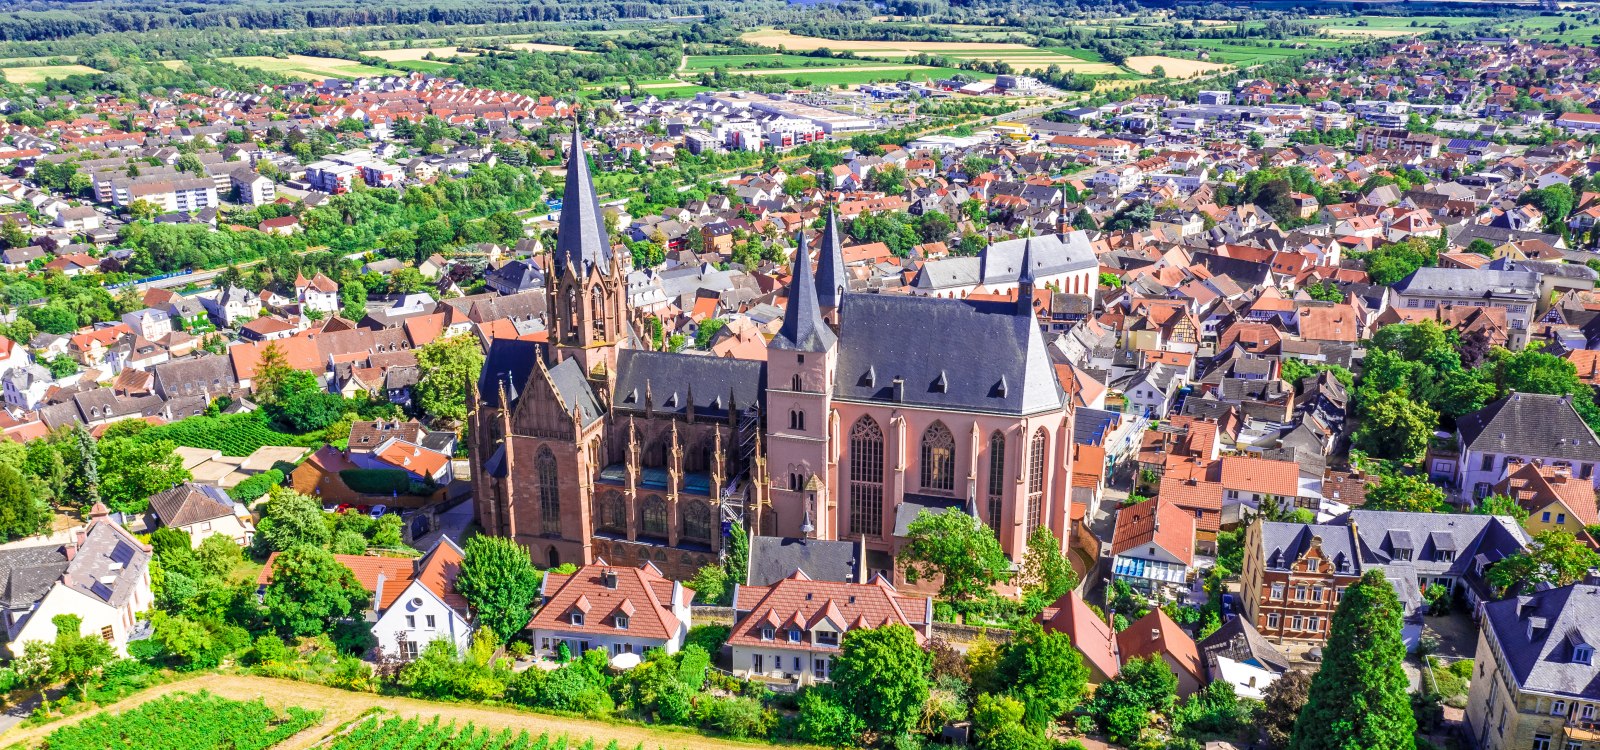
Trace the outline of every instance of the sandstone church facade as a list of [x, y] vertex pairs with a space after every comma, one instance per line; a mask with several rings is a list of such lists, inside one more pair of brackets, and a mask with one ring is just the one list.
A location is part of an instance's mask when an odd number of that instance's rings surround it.
[[[476, 512], [485, 530], [523, 543], [538, 565], [652, 562], [670, 577], [683, 579], [720, 557], [731, 518], [764, 535], [858, 541], [867, 548], [867, 568], [903, 582], [894, 562], [908, 523], [920, 512], [971, 512], [994, 529], [1007, 555], [1020, 562], [1029, 533], [1043, 525], [1065, 546], [1070, 529], [1072, 413], [1054, 372], [1031, 304], [1037, 268], [1059, 268], [1064, 259], [1037, 250], [1070, 247], [1059, 237], [1011, 240], [993, 253], [1015, 265], [1016, 299], [967, 299], [847, 293], [838, 222], [832, 215], [817, 241], [817, 269], [811, 264], [810, 237], [799, 237], [784, 320], [764, 362], [649, 350], [626, 303], [627, 262], [609, 241], [579, 137], [573, 134], [564, 199], [548, 280], [548, 342], [495, 340], [488, 353], [469, 421]], [[1093, 268], [1093, 256], [1065, 261]]]

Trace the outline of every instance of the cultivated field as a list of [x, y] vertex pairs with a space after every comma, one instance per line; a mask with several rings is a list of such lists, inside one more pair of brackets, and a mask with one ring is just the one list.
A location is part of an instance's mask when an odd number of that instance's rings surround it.
[[528, 42], [522, 42], [520, 43], [513, 43], [505, 46], [511, 49], [522, 51], [537, 52], [588, 52], [575, 50], [572, 46], [542, 43]]
[[638, 746], [668, 750], [738, 750], [746, 748], [772, 748], [770, 744], [709, 737], [686, 731], [547, 715], [507, 708], [443, 703], [357, 693], [293, 681], [234, 675], [207, 675], [158, 686], [136, 694], [105, 709], [90, 711], [40, 726], [13, 730], [2, 736], [7, 747], [36, 748], [53, 730], [108, 711], [120, 713], [166, 694], [205, 691], [231, 700], [262, 700], [269, 707], [280, 710], [295, 706], [323, 711], [320, 722], [279, 744], [273, 750], [298, 750], [317, 746], [343, 725], [376, 707], [402, 717], [420, 717], [425, 723], [438, 715], [443, 723], [472, 724], [497, 732], [503, 729], [570, 738], [573, 748], [592, 736], [596, 747], [603, 747], [613, 738], [619, 747], [632, 748]]
[[426, 46], [395, 49], [381, 49], [363, 50], [361, 54], [370, 57], [382, 59], [390, 62], [411, 61], [422, 61], [431, 53], [435, 58], [444, 59], [455, 57], [467, 58], [476, 57], [480, 53], [469, 51], [460, 51], [455, 47]]
[[1128, 58], [1125, 62], [1126, 66], [1142, 74], [1153, 75], [1154, 67], [1161, 66], [1168, 77], [1185, 78], [1198, 74], [1208, 74], [1228, 69], [1232, 66], [1224, 64], [1164, 56], [1151, 55]]
[[390, 71], [346, 60], [298, 55], [290, 55], [285, 58], [258, 56], [230, 57], [218, 58], [222, 61], [309, 80], [319, 80], [331, 78], [351, 78], [365, 76], [390, 74]]
[[53, 78], [62, 78], [73, 75], [84, 74], [95, 74], [103, 72], [81, 64], [55, 65], [7, 67], [0, 71], [7, 82], [23, 85], [31, 85], [38, 84]]
[[1043, 70], [1054, 64], [1063, 70], [1092, 75], [1108, 75], [1120, 72], [1118, 68], [1080, 55], [1039, 48], [1012, 42], [956, 42], [837, 40], [797, 35], [785, 30], [766, 29], [746, 33], [741, 38], [751, 43], [800, 51], [809, 51], [825, 48], [838, 51], [849, 50], [861, 55], [889, 59], [899, 59], [918, 54], [934, 54], [956, 60], [969, 60], [1007, 63], [1017, 70]]

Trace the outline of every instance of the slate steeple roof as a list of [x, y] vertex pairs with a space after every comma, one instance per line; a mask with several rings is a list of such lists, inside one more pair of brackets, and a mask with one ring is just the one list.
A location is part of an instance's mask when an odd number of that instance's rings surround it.
[[810, 262], [809, 244], [803, 232], [795, 253], [792, 277], [783, 324], [772, 343], [774, 348], [806, 352], [824, 352], [836, 344], [836, 336], [822, 319], [816, 285]]
[[571, 266], [580, 278], [586, 276], [592, 267], [598, 266], [602, 274], [609, 272], [610, 242], [583, 148], [579, 130], [574, 127], [568, 158], [564, 197], [558, 225], [558, 236], [553, 260], [555, 275], [560, 276]]
[[827, 213], [827, 222], [822, 236], [817, 268], [817, 285], [819, 302], [823, 307], [837, 309], [841, 304], [843, 295], [847, 288], [847, 277], [842, 256], [842, 241], [836, 212], [830, 207]]

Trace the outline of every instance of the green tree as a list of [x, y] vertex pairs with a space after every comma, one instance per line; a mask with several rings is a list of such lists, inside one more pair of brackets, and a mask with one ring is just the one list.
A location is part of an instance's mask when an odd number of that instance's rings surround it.
[[1025, 710], [1022, 703], [1009, 696], [985, 693], [979, 695], [974, 706], [972, 719], [973, 745], [978, 750], [1039, 750], [1049, 745], [1045, 740], [1022, 723]]
[[802, 740], [823, 746], [844, 747], [854, 746], [863, 726], [857, 713], [843, 703], [833, 685], [822, 683], [805, 688], [800, 693], [797, 701], [799, 716], [795, 726], [796, 735]]
[[1600, 555], [1570, 533], [1559, 529], [1549, 529], [1536, 535], [1527, 549], [1502, 559], [1490, 567], [1487, 577], [1489, 582], [1503, 593], [1515, 586], [1531, 587], [1539, 583], [1547, 583], [1553, 586], [1565, 586], [1583, 579], [1588, 571], [1600, 565]]
[[25, 478], [21, 471], [8, 463], [0, 463], [0, 541], [7, 541], [33, 535], [43, 530], [50, 520], [50, 512], [35, 490], [34, 483]]
[[1472, 511], [1482, 515], [1507, 516], [1512, 518], [1520, 523], [1528, 518], [1529, 512], [1508, 496], [1501, 494], [1495, 494], [1481, 499]]
[[176, 444], [170, 440], [146, 440], [135, 437], [108, 438], [98, 441], [97, 448], [98, 474], [101, 479], [102, 499], [113, 510], [130, 513], [143, 512], [148, 506], [149, 497], [189, 480], [191, 476], [176, 453]]
[[1030, 611], [1039, 611], [1059, 599], [1078, 586], [1078, 576], [1061, 550], [1061, 543], [1047, 527], [1039, 525], [1029, 537], [1018, 583], [1022, 590], [1024, 601]]
[[1421, 476], [1390, 474], [1382, 476], [1377, 484], [1369, 489], [1363, 508], [1369, 510], [1380, 510], [1414, 512], [1441, 512], [1448, 509], [1444, 491]]
[[1493, 256], [1494, 244], [1485, 239], [1481, 238], [1476, 238], [1465, 248], [1469, 252], [1486, 256]]
[[975, 517], [957, 509], [939, 513], [922, 512], [907, 526], [906, 543], [899, 554], [907, 582], [915, 583], [923, 578], [941, 576], [940, 597], [954, 603], [968, 602], [987, 593], [990, 587], [1007, 577], [1010, 564], [994, 535], [993, 531]]
[[421, 377], [413, 389], [418, 406], [424, 413], [441, 422], [463, 422], [467, 415], [467, 386], [477, 382], [484, 360], [483, 351], [477, 338], [471, 335], [460, 335], [436, 340], [416, 350]]
[[1097, 688], [1089, 711], [1098, 726], [1117, 744], [1133, 745], [1150, 724], [1152, 712], [1170, 714], [1176, 701], [1177, 678], [1165, 661], [1157, 654], [1147, 658], [1133, 658], [1123, 664], [1117, 676]]
[[1011, 642], [1006, 646], [997, 670], [1010, 694], [1022, 702], [1024, 709], [1023, 723], [1032, 731], [1042, 733], [1058, 718], [1077, 706], [1085, 690], [1089, 673], [1080, 654], [1065, 633], [1044, 631], [1039, 624], [1030, 622], [1019, 628]]
[[931, 656], [917, 641], [914, 631], [902, 624], [888, 624], [881, 627], [848, 631], [842, 640], [840, 652], [833, 665], [832, 678], [842, 704], [851, 708], [862, 720], [866, 728], [888, 737], [907, 735], [917, 723], [930, 691]]
[[1325, 660], [1311, 682], [1307, 702], [1296, 721], [1289, 750], [1412, 750], [1416, 745], [1416, 722], [1409, 695], [1409, 683], [1402, 665], [1407, 651], [1402, 636], [1404, 612], [1401, 603], [1381, 570], [1370, 570], [1346, 590], [1333, 617], [1329, 642], [1324, 650]]
[[300, 545], [325, 546], [331, 541], [332, 532], [325, 518], [326, 514], [317, 499], [297, 492], [290, 488], [279, 487], [270, 491], [263, 512], [263, 517], [257, 529], [257, 543], [266, 551], [285, 551]]
[[1110, 289], [1120, 289], [1124, 284], [1123, 280], [1114, 274], [1107, 272], [1100, 272], [1098, 279], [1098, 286]]
[[543, 574], [533, 566], [527, 550], [513, 540], [480, 534], [471, 538], [466, 545], [456, 584], [457, 589], [467, 600], [477, 614], [481, 626], [489, 628], [505, 643], [526, 627], [531, 616], [531, 607], [538, 594]]
[[1295, 723], [1307, 701], [1312, 680], [1312, 673], [1306, 670], [1294, 669], [1283, 674], [1264, 691], [1263, 704], [1259, 719], [1270, 745], [1280, 750], [1288, 746], [1293, 732]]
[[703, 350], [708, 349], [717, 333], [726, 327], [728, 321], [718, 318], [711, 318], [702, 322], [696, 330], [695, 341], [695, 348]]
[[86, 701], [89, 682], [103, 667], [114, 659], [114, 654], [109, 644], [96, 633], [86, 636], [81, 633], [82, 621], [77, 615], [61, 614], [53, 617], [51, 622], [57, 633], [47, 649], [48, 665], [48, 675], [80, 690], [80, 698]]
[[1356, 445], [1373, 456], [1395, 459], [1404, 463], [1414, 463], [1421, 460], [1427, 448], [1429, 438], [1438, 423], [1439, 413], [1424, 403], [1413, 400], [1396, 389], [1384, 393], [1374, 401], [1362, 405], [1362, 421], [1353, 438]]
[[303, 637], [320, 635], [329, 632], [337, 621], [359, 616], [370, 601], [370, 596], [347, 567], [340, 563], [327, 550], [302, 544], [281, 553], [273, 559], [271, 583], [267, 587], [262, 600], [269, 624], [284, 637]]

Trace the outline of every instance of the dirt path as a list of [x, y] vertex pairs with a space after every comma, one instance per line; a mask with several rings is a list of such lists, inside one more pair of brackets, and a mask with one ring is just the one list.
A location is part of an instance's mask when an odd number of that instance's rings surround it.
[[[418, 716], [426, 720], [438, 714], [443, 722], [455, 721], [459, 726], [471, 722], [481, 728], [526, 730], [531, 734], [567, 735], [576, 744], [591, 736], [599, 747], [614, 739], [623, 747], [643, 746], [653, 750], [727, 750], [775, 747], [761, 743], [748, 743], [703, 736], [689, 731], [602, 722], [534, 713], [508, 708], [434, 702], [357, 693], [304, 683], [244, 675], [209, 674], [160, 686], [139, 693], [103, 710], [123, 711], [166, 694], [204, 690], [223, 697], [239, 700], [262, 699], [277, 710], [293, 706], [324, 711], [324, 719], [273, 750], [301, 750], [312, 747], [333, 731], [372, 708], [381, 708], [403, 717]], [[77, 722], [102, 711], [93, 711], [41, 726], [0, 734], [0, 746], [32, 747], [56, 728]]]

